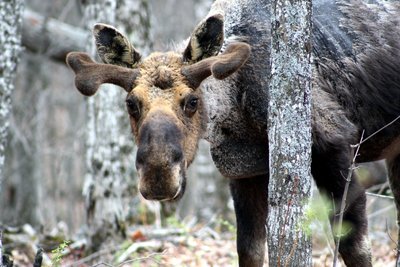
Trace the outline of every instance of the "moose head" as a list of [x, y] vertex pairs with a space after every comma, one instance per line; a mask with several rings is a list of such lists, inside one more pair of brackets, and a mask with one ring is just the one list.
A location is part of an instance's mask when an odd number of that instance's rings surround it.
[[190, 37], [189, 42], [183, 53], [171, 52], [162, 53], [156, 52], [142, 60], [140, 55], [121, 32], [108, 25], [102, 24], [96, 24], [93, 31], [98, 54], [104, 63], [96, 63], [87, 54], [79, 52], [72, 52], [67, 55], [66, 61], [76, 74], [75, 83], [77, 88], [83, 95], [90, 96], [94, 95], [102, 83], [110, 83], [120, 86], [127, 92], [126, 105], [131, 127], [138, 147], [136, 158], [136, 163], [139, 179], [139, 191], [145, 199], [160, 201], [178, 199], [184, 192], [186, 180], [186, 170], [193, 160], [198, 146], [198, 142], [205, 130], [207, 121], [204, 100], [199, 86], [207, 77], [212, 76], [217, 79], [224, 79], [237, 71], [248, 59], [250, 52], [250, 46], [241, 42], [231, 43], [219, 55], [223, 42], [223, 18], [220, 14], [209, 17], [198, 25]]

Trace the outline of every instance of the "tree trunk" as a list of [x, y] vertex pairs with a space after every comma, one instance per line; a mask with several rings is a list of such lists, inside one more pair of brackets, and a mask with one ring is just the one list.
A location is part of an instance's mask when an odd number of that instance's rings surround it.
[[310, 198], [311, 178], [310, 172], [311, 154], [311, 96], [310, 92], [311, 70], [310, 58], [311, 54], [311, 0], [296, 0], [292, 1], [272, 0], [271, 7], [272, 41], [271, 52], [271, 70], [269, 116], [268, 124], [270, 180], [268, 190], [269, 198], [269, 216], [267, 221], [269, 253], [269, 261], [271, 266], [311, 266], [311, 238], [302, 231], [302, 217], [305, 213], [306, 201]]
[[[16, 89], [13, 93], [12, 98], [13, 104], [10, 122], [6, 164], [4, 168], [4, 187], [1, 195], [4, 207], [0, 215], [2, 221], [6, 224], [20, 226], [27, 223], [37, 228], [41, 227], [43, 221], [41, 205], [41, 194], [45, 181], [41, 167], [43, 160], [42, 156], [45, 149], [43, 134], [44, 124], [44, 120], [40, 120], [45, 113], [43, 102], [43, 97], [46, 93], [46, 84], [48, 81], [46, 74], [43, 68], [43, 62], [40, 57], [21, 53], [15, 85]], [[38, 66], [33, 69], [32, 66]]]
[[[124, 178], [121, 174], [120, 151], [119, 138], [121, 134], [117, 118], [122, 116], [122, 110], [119, 104], [122, 100], [120, 93], [120, 88], [107, 84], [102, 86], [96, 95], [87, 99], [87, 124], [86, 157], [87, 173], [85, 177], [84, 194], [86, 201], [86, 209], [88, 229], [88, 238], [89, 248], [95, 250], [99, 249], [104, 242], [121, 241], [125, 236], [125, 230], [124, 223], [125, 217], [122, 200], [122, 195], [125, 190], [125, 185]], [[93, 25], [98, 22], [114, 25], [115, 21], [116, 0], [106, 0], [96, 1], [85, 1], [84, 17], [87, 27], [87, 31], [91, 32]], [[96, 57], [96, 49], [91, 36], [87, 43], [87, 50], [92, 57]]]
[[[83, 99], [73, 87], [72, 73], [65, 65], [65, 60], [59, 52], [71, 50], [79, 44], [84, 51], [86, 37], [91, 33], [77, 27], [71, 27], [60, 21], [47, 18], [56, 16], [60, 13], [56, 6], [66, 5], [61, 0], [53, 1], [45, 4], [39, 0], [31, 0], [24, 8], [22, 14], [22, 27], [21, 31], [23, 48], [15, 80], [15, 89], [12, 94], [12, 108], [8, 133], [8, 142], [5, 165], [3, 171], [3, 187], [0, 193], [0, 201], [1, 205], [0, 220], [3, 224], [19, 226], [28, 223], [37, 229], [45, 231], [52, 229], [60, 221], [66, 222], [71, 232], [82, 225], [84, 219], [82, 205], [82, 195], [78, 193], [82, 188], [84, 164], [83, 147], [79, 141], [82, 134], [83, 114], [84, 105], [78, 101]], [[60, 48], [53, 49], [40, 46], [47, 39], [51, 39], [51, 45], [58, 44]], [[38, 1], [40, 15], [28, 9]], [[74, 32], [73, 37], [68, 37], [64, 28], [72, 28], [69, 32]], [[63, 61], [56, 63], [50, 61], [50, 56]], [[79, 17], [74, 12], [66, 17]], [[80, 33], [85, 33], [82, 38], [76, 38]], [[36, 47], [32, 55], [29, 50]], [[70, 49], [66, 46], [74, 44]]]
[[[128, 203], [134, 195], [133, 193], [136, 189], [135, 165], [133, 141], [128, 128], [129, 122], [124, 105], [125, 92], [118, 87], [107, 84], [102, 86], [98, 93], [87, 100], [87, 111], [88, 117], [86, 162], [88, 170], [85, 180], [84, 191], [86, 202], [87, 219], [89, 234], [89, 246], [93, 249], [98, 249], [102, 243], [113, 241], [117, 242], [125, 237], [125, 222], [129, 207]], [[140, 24], [148, 18], [148, 13], [136, 21], [137, 15], [149, 11], [143, 8], [144, 1], [138, 3], [125, 0], [108, 0], [96, 1], [86, 1], [84, 15], [89, 32], [95, 23], [101, 22], [112, 25], [124, 32], [139, 32], [137, 28], [144, 29]], [[131, 15], [131, 23], [125, 23], [126, 28], [120, 27], [119, 22], [125, 18], [126, 13]], [[88, 43], [87, 49], [94, 58], [96, 54], [93, 41]], [[148, 36], [148, 32], [144, 30], [139, 33]], [[139, 47], [144, 48], [146, 44], [140, 43]], [[139, 22], [132, 26], [132, 21]]]
[[1, 191], [3, 176], [3, 169], [5, 158], [5, 150], [7, 139], [7, 135], [9, 124], [9, 116], [11, 109], [11, 94], [14, 88], [14, 79], [18, 62], [21, 49], [20, 38], [21, 40], [21, 34], [20, 30], [21, 26], [21, 15], [23, 4], [23, 0], [0, 1], [0, 23], [1, 27], [0, 36], [0, 114], [0, 193]]

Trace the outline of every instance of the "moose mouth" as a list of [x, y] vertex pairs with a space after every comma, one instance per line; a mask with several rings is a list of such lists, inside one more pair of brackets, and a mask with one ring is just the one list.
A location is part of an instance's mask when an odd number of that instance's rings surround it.
[[[177, 201], [182, 198], [184, 194], [186, 186], [186, 178], [185, 165], [184, 161], [174, 168], [177, 175], [168, 176], [156, 175], [143, 175], [143, 171], [140, 169], [138, 169], [139, 183], [139, 192], [146, 200], [150, 200], [163, 202], [172, 201]], [[170, 174], [174, 174], [174, 170], [173, 169]], [[156, 174], [159, 172], [155, 172]]]
[[183, 177], [181, 181], [182, 181], [176, 193], [172, 199], [168, 199], [160, 200], [161, 201], [176, 201], [180, 200], [183, 196], [185, 191], [186, 183], [186, 177]]

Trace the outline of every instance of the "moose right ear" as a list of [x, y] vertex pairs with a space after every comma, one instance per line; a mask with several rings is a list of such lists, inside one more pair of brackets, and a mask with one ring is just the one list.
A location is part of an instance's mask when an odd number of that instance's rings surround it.
[[141, 56], [134, 48], [131, 44], [126, 36], [113, 27], [109, 25], [99, 23], [95, 25], [93, 31], [98, 54], [104, 63], [109, 64], [117, 65], [123, 67], [134, 68], [136, 64], [140, 61]]

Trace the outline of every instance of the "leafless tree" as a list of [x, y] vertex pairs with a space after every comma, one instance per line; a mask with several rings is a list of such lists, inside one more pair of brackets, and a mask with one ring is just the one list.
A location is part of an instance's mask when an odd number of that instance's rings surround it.
[[14, 80], [21, 49], [20, 38], [21, 40], [21, 14], [23, 5], [23, 1], [19, 0], [13, 0], [11, 1], [2, 1], [0, 4], [0, 51], [2, 51], [0, 55], [0, 192], [2, 188], [3, 174], [3, 168], [5, 160], [5, 150], [9, 125], [9, 117], [11, 109], [11, 95], [14, 88]]
[[269, 216], [267, 222], [270, 266], [311, 266], [311, 244], [310, 237], [303, 232], [301, 226], [306, 202], [310, 196], [311, 180], [310, 168], [311, 162], [311, 99], [310, 88], [311, 66], [310, 62], [311, 54], [311, 0], [305, 0], [287, 1], [275, 0], [271, 2], [272, 45], [271, 49], [271, 72], [269, 114], [268, 124], [270, 180], [268, 189], [269, 199]]

